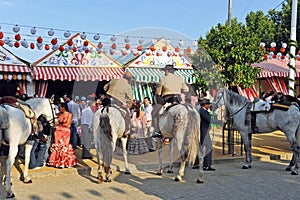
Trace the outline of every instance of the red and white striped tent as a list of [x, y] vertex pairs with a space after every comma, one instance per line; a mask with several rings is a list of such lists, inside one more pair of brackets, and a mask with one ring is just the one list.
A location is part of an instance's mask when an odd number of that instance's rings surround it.
[[36, 90], [39, 96], [45, 96], [47, 89], [47, 81], [51, 80], [54, 81], [101, 81], [105, 80], [108, 81], [112, 79], [117, 79], [123, 77], [124, 71], [119, 63], [103, 53], [98, 53], [96, 50], [96, 46], [87, 39], [81, 39], [79, 33], [69, 39], [69, 41], [64, 44], [60, 47], [45, 56], [39, 60], [32, 64], [33, 72], [33, 79], [39, 84], [36, 84]]
[[28, 87], [28, 83], [31, 82], [31, 70], [29, 67], [29, 62], [26, 61], [16, 56], [11, 52], [5, 48], [0, 46], [0, 82], [2, 83], [9, 82], [13, 82], [17, 84], [20, 88], [21, 93], [27, 93]]
[[[261, 71], [259, 75], [261, 84], [262, 90], [267, 92], [271, 90], [275, 91], [276, 92], [280, 92], [284, 94], [288, 94], [287, 82], [289, 75], [289, 69], [288, 64], [289, 60], [273, 59], [268, 59], [268, 60], [258, 63], [253, 64], [253, 67], [257, 67], [261, 69]], [[249, 100], [253, 100], [254, 98], [260, 96], [255, 88], [259, 88], [258, 83], [256, 83], [255, 87], [249, 88], [242, 90], [240, 87], [239, 90], [240, 94], [247, 97]], [[300, 75], [300, 61], [296, 61], [296, 80], [299, 79]]]

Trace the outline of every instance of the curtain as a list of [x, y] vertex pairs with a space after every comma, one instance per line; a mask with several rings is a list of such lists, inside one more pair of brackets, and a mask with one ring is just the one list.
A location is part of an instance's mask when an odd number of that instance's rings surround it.
[[272, 76], [272, 77], [266, 79], [269, 85], [272, 89], [273, 90], [276, 92], [280, 92], [284, 94], [285, 95], [289, 94], [288, 93], [288, 90], [283, 77], [276, 77]]

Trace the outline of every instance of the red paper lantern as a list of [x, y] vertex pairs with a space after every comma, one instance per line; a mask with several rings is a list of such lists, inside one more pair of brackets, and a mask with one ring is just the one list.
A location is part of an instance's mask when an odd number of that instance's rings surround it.
[[273, 47], [271, 47], [270, 50], [272, 52], [276, 49]]
[[143, 48], [142, 45], [138, 45], [137, 49], [138, 51], [142, 51]]
[[122, 51], [122, 55], [125, 56], [127, 54], [126, 51]]
[[275, 60], [277, 57], [277, 55], [275, 54], [272, 56]]
[[267, 59], [268, 57], [268, 55], [266, 53], [264, 56], [264, 59]]
[[134, 52], [133, 54], [134, 56], [138, 56], [138, 52]]
[[103, 45], [100, 41], [97, 46], [98, 48], [102, 49], [103, 47]]
[[300, 57], [298, 57], [297, 60], [300, 61]]
[[284, 53], [285, 52], [285, 48], [281, 47], [283, 48], [280, 48], [280, 52]]
[[117, 47], [117, 46], [114, 42], [111, 47], [112, 49], [116, 49]]
[[4, 41], [2, 40], [0, 40], [0, 46], [4, 46]]
[[125, 49], [128, 50], [130, 49], [130, 44], [125, 44]]
[[64, 47], [62, 46], [60, 46], [59, 49], [62, 53], [64, 51]]
[[16, 40], [19, 41], [21, 40], [21, 38], [20, 34], [16, 34], [15, 37]]
[[54, 38], [51, 40], [51, 44], [54, 45], [56, 45], [58, 41], [56, 40], [58, 39]]
[[49, 50], [50, 48], [50, 47], [47, 43], [45, 46], [45, 50]]
[[43, 41], [42, 37], [40, 35], [37, 39], [38, 44], [39, 43], [42, 43]]
[[187, 47], [186, 52], [190, 54], [191, 52], [191, 48], [189, 47]]
[[20, 45], [20, 44], [17, 40], [14, 44], [14, 45], [17, 49]]
[[77, 48], [75, 47], [73, 47], [73, 52], [76, 52], [77, 50]]
[[179, 52], [180, 50], [181, 49], [177, 46], [175, 49], [175, 52]]
[[281, 59], [284, 60], [285, 58], [284, 54], [283, 56], [282, 54]]
[[31, 43], [30, 46], [31, 49], [34, 49], [35, 48], [35, 44], [33, 43]]
[[83, 43], [84, 46], [88, 46], [89, 42], [88, 44], [88, 41], [85, 40]]
[[162, 51], [166, 52], [167, 50], [167, 46], [163, 46], [162, 49]]
[[150, 49], [151, 51], [155, 51], [155, 47], [153, 46], [151, 46]]
[[86, 48], [85, 53], [89, 53], [89, 49], [87, 49]]
[[72, 40], [68, 40], [67, 42], [68, 46], [72, 46], [73, 45], [73, 41]]
[[0, 38], [1, 40], [4, 36], [3, 32], [0, 32]]

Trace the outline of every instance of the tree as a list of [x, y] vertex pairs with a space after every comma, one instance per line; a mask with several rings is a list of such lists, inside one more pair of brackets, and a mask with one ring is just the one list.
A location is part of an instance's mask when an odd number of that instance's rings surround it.
[[[226, 25], [219, 24], [211, 29], [207, 34], [205, 39], [201, 38], [199, 40], [199, 45], [203, 47], [211, 57], [216, 65], [222, 80], [224, 84], [225, 83], [229, 86], [241, 86], [244, 88], [250, 87], [256, 80], [260, 71], [260, 69], [252, 67], [253, 63], [261, 62], [263, 60], [264, 52], [260, 46], [260, 38], [242, 23], [238, 23], [236, 19], [233, 19], [230, 27]], [[192, 58], [193, 62], [197, 63], [194, 57], [202, 58], [199, 53]]]

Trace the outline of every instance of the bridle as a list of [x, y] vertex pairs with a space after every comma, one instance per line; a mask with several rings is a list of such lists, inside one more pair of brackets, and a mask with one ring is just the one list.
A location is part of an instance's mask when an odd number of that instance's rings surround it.
[[49, 121], [50, 126], [52, 123], [52, 127], [55, 127], [55, 121], [57, 118], [57, 116], [55, 114], [54, 108], [55, 109], [53, 106], [55, 104], [51, 101], [53, 100], [48, 99], [51, 109], [52, 115], [52, 119], [50, 120]]

